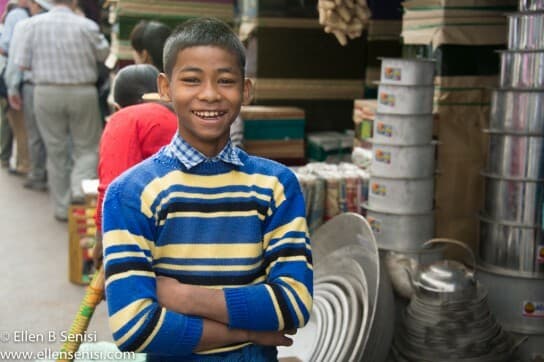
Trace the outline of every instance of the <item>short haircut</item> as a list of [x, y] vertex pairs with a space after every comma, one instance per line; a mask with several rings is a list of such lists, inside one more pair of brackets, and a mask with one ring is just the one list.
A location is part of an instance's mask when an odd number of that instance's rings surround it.
[[245, 77], [245, 49], [238, 37], [226, 23], [216, 18], [204, 17], [189, 20], [178, 26], [167, 40], [164, 47], [163, 58], [164, 70], [169, 79], [172, 75], [172, 71], [178, 56], [179, 52], [187, 48], [198, 46], [216, 46], [224, 49], [234, 54], [238, 59], [242, 77]]
[[166, 25], [157, 21], [148, 21], [142, 20], [135, 26], [131, 32], [130, 37], [131, 46], [137, 51], [140, 52], [146, 50], [150, 57], [153, 65], [162, 71], [163, 67], [162, 63], [164, 43], [171, 33], [173, 31]]
[[140, 64], [138, 65], [130, 65], [123, 68], [118, 72], [114, 80], [113, 91], [113, 97], [115, 102], [122, 108], [132, 105], [138, 104], [143, 102], [142, 98], [143, 94], [157, 92], [157, 79], [160, 71], [154, 66], [149, 64]]

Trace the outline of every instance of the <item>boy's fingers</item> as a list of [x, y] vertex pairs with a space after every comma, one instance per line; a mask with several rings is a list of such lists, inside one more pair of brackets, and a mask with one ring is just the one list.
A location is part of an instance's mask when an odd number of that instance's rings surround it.
[[288, 329], [290, 330], [286, 330], [285, 333], [287, 335], [295, 335], [297, 333], [297, 329]]

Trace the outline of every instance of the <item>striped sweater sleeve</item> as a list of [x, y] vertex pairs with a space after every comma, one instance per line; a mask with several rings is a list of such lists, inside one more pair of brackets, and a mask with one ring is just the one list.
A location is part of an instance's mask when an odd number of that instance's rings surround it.
[[[153, 353], [168, 353], [181, 356], [190, 354], [199, 342], [202, 332], [202, 322], [200, 318], [178, 314], [161, 307], [157, 301], [155, 275], [152, 269], [152, 255], [154, 228], [154, 222], [140, 212], [138, 192], [129, 188], [135, 184], [122, 184], [122, 177], [110, 185], [105, 198], [103, 213], [103, 233], [104, 261], [106, 277], [106, 293], [110, 327], [115, 342], [121, 350]], [[132, 197], [123, 197], [132, 194]]]
[[307, 229], [304, 200], [299, 184], [292, 172], [286, 169], [279, 179], [278, 183], [273, 192], [273, 199], [268, 216], [264, 224], [263, 250], [264, 254], [264, 268], [266, 275], [266, 281], [261, 284], [239, 288], [228, 288], [224, 289], [229, 316], [229, 327], [253, 330], [286, 330], [303, 327], [309, 319], [313, 301], [313, 272], [310, 242]]

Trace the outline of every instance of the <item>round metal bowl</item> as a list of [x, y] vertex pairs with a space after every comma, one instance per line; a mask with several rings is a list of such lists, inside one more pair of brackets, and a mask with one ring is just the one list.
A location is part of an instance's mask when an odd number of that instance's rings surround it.
[[381, 58], [381, 76], [380, 81], [385, 84], [416, 85], [433, 85], [435, 64], [434, 60], [428, 59], [387, 58]]
[[522, 12], [533, 11], [537, 11], [544, 10], [544, 0], [519, 0], [519, 11]]
[[486, 173], [512, 178], [518, 178], [540, 180], [544, 180], [544, 138], [512, 134], [496, 133], [490, 133], [489, 138], [489, 151], [487, 159]]
[[409, 85], [398, 85], [379, 83], [378, 92], [377, 113], [412, 114], [430, 114], [433, 110], [433, 106], [434, 86], [430, 85], [421, 86]]
[[383, 114], [377, 113], [373, 122], [373, 141], [378, 143], [387, 144], [415, 145], [428, 144], [432, 141], [433, 118], [433, 114], [411, 115], [387, 114]]
[[387, 178], [372, 175], [369, 182], [369, 190], [368, 203], [371, 208], [383, 209], [399, 213], [405, 212], [408, 213], [426, 213], [432, 211], [433, 206], [434, 188], [434, 177], [417, 179], [397, 178]]
[[526, 276], [513, 272], [499, 268], [480, 262], [475, 275], [478, 280], [488, 291], [488, 301], [491, 311], [506, 330], [513, 331], [518, 333], [539, 334], [544, 334], [544, 325], [543, 321], [544, 311], [544, 275]]
[[435, 144], [432, 143], [420, 145], [397, 145], [373, 143], [373, 159], [370, 168], [371, 175], [394, 178], [427, 178], [434, 176], [435, 166]]
[[521, 51], [508, 50], [506, 51], [499, 51], [501, 58], [500, 87], [526, 88], [540, 88], [544, 87], [544, 51], [525, 50]]
[[544, 114], [544, 90], [523, 90], [501, 89], [495, 89], [492, 94], [492, 105], [490, 119], [490, 128], [498, 130], [544, 134], [544, 117], [541, 116]]
[[513, 223], [509, 223], [480, 216], [480, 240], [479, 247], [481, 259], [488, 264], [514, 271], [529, 273], [544, 273], [544, 263], [541, 261], [544, 255], [540, 255], [543, 251], [543, 243], [542, 232], [539, 227], [530, 227]]
[[482, 173], [484, 177], [485, 191], [484, 214], [492, 219], [504, 221], [529, 226], [541, 225], [541, 221], [544, 191], [544, 183], [540, 181], [528, 179], [517, 179]]
[[508, 49], [513, 50], [535, 50], [544, 49], [544, 37], [541, 35], [544, 34], [544, 12], [522, 12], [518, 13], [508, 14]]
[[434, 236], [434, 211], [423, 213], [395, 213], [384, 210], [373, 208], [366, 204], [362, 205], [367, 211], [367, 219], [371, 226], [379, 246], [379, 248], [390, 249], [400, 251], [409, 251], [421, 248], [422, 244]]

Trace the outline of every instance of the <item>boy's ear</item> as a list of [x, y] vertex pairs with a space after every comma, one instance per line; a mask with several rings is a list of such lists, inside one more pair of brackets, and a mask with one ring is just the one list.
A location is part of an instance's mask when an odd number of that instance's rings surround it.
[[249, 105], [253, 101], [254, 91], [254, 87], [253, 82], [251, 79], [247, 78], [244, 80], [243, 99], [243, 105]]
[[169, 79], [165, 73], [160, 73], [157, 79], [158, 91], [160, 95], [160, 99], [163, 101], [168, 102], [172, 101], [171, 100], [169, 83]]

